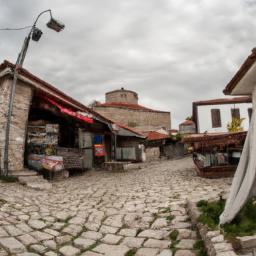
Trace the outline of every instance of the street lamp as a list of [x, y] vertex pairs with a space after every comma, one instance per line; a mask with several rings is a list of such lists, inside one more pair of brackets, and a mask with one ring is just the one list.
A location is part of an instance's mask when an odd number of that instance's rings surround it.
[[54, 31], [59, 32], [64, 29], [65, 25], [52, 17], [52, 13], [50, 9], [44, 11], [39, 14], [34, 22], [28, 35], [25, 39], [21, 50], [16, 61], [16, 62], [13, 75], [13, 81], [10, 94], [8, 107], [7, 120], [5, 132], [5, 136], [4, 161], [3, 172], [2, 174], [7, 176], [9, 173], [9, 150], [10, 130], [11, 120], [13, 109], [14, 100], [15, 94], [18, 75], [18, 70], [22, 67], [27, 51], [31, 37], [33, 41], [39, 41], [42, 34], [42, 31], [36, 27], [37, 22], [41, 15], [48, 12], [50, 15], [50, 21], [47, 23], [47, 27], [54, 30]]

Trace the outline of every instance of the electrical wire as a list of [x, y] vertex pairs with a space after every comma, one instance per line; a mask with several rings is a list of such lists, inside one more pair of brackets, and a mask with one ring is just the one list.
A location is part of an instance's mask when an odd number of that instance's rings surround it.
[[24, 26], [26, 27], [16, 28], [0, 28], [0, 31], [7, 31], [18, 30], [22, 30], [27, 29], [33, 27], [31, 26]]

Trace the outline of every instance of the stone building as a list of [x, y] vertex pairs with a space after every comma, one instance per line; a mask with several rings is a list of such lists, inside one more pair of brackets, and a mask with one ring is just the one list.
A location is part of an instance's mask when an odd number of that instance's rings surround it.
[[126, 126], [134, 128], [139, 131], [146, 131], [155, 130], [163, 127], [167, 129], [171, 129], [171, 114], [167, 111], [163, 111], [155, 110], [139, 105], [138, 95], [136, 92], [122, 88], [121, 89], [112, 91], [105, 94], [105, 103], [95, 102], [92, 106], [93, 110], [110, 119], [116, 122], [126, 125]]
[[[117, 159], [117, 150], [123, 150], [129, 160], [138, 161], [136, 153], [139, 145], [144, 138], [142, 134], [130, 128], [117, 124], [101, 115], [65, 94], [50, 84], [37, 77], [25, 69], [19, 68], [12, 115], [10, 125], [10, 134], [8, 151], [9, 155], [8, 159], [10, 171], [19, 171], [36, 163], [38, 165], [44, 161], [63, 161], [64, 169], [71, 169], [76, 164], [75, 169], [78, 165], [83, 169], [88, 169], [102, 161], [109, 161]], [[9, 98], [13, 81], [13, 73], [15, 65], [5, 60], [0, 66], [0, 174], [3, 169], [4, 163], [4, 150], [7, 146], [5, 139]], [[73, 162], [71, 167], [71, 159]]]
[[185, 120], [185, 121], [179, 124], [179, 133], [182, 134], [191, 134], [196, 133], [196, 127], [195, 123], [191, 120]]

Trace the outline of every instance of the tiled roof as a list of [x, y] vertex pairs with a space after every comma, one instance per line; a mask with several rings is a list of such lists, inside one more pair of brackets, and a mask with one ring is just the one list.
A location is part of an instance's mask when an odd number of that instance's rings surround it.
[[[20, 67], [19, 69], [18, 67], [18, 73], [31, 80], [41, 85], [40, 89], [41, 88], [46, 88], [49, 93], [49, 95], [59, 101], [64, 102], [67, 106], [77, 109], [75, 110], [85, 111], [90, 113], [96, 118], [100, 121], [107, 122], [105, 123], [115, 124], [120, 127], [134, 133], [134, 134], [139, 136], [140, 137], [145, 137], [145, 136], [137, 131], [126, 126], [121, 124], [119, 124], [108, 118], [91, 109], [67, 95], [52, 85], [41, 79], [36, 76], [25, 69]], [[13, 71], [16, 65], [6, 60], [1, 64], [0, 65], [0, 71], [4, 71], [7, 67]]]
[[195, 123], [191, 120], [186, 120], [179, 125], [181, 125], [185, 126], [194, 125]]
[[162, 140], [165, 139], [170, 138], [169, 135], [162, 134], [155, 131], [152, 131], [148, 133], [147, 138], [148, 141], [158, 140]]
[[155, 110], [142, 106], [138, 104], [134, 104], [122, 102], [115, 102], [101, 103], [97, 102], [96, 105], [96, 107], [109, 107], [120, 108], [124, 108], [134, 110], [140, 110], [152, 112], [167, 112], [168, 114], [168, 111], [163, 111]]

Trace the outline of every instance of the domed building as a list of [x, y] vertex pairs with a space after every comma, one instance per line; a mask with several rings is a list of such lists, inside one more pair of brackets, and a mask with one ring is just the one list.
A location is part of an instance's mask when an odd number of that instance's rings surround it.
[[122, 88], [121, 89], [108, 92], [105, 95], [105, 103], [95, 102], [92, 106], [93, 110], [110, 119], [114, 121], [135, 129], [139, 131], [150, 131], [155, 130], [161, 128], [166, 128], [168, 131], [171, 127], [171, 115], [169, 111], [164, 111], [154, 110], [141, 105], [139, 105], [139, 100], [138, 95], [136, 92]]

